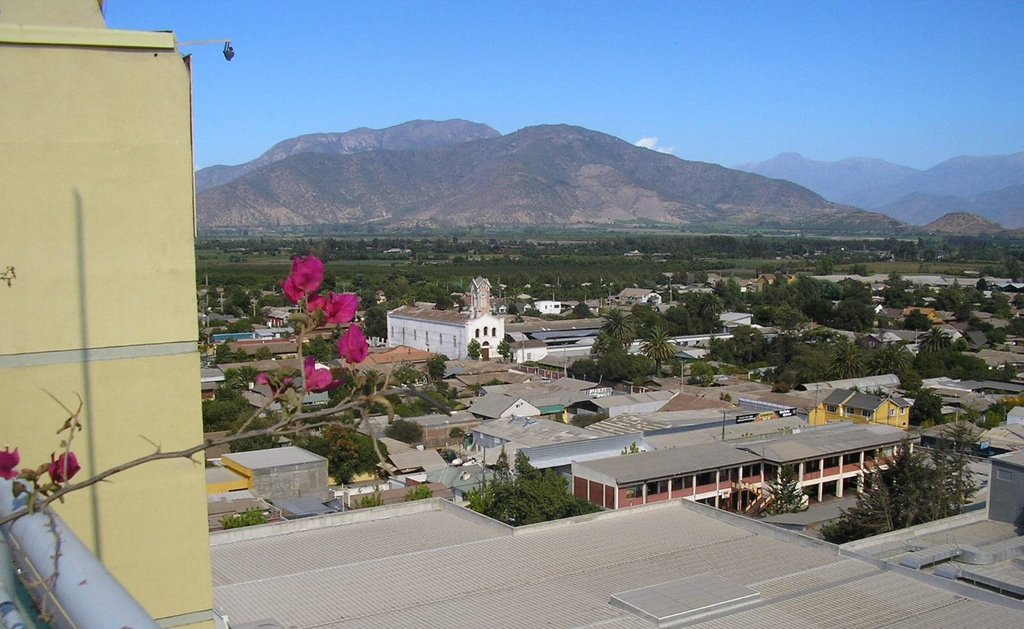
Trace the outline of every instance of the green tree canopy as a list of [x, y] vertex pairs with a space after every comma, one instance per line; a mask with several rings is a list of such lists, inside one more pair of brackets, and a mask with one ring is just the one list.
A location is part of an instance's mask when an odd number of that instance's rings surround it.
[[657, 325], [648, 331], [641, 342], [640, 350], [642, 354], [655, 363], [656, 373], [660, 373], [661, 364], [670, 360], [674, 357], [677, 350], [676, 346], [671, 342], [671, 338], [661, 325]]
[[385, 436], [407, 443], [412, 444], [421, 442], [423, 438], [423, 429], [418, 423], [403, 419], [397, 419], [389, 425], [385, 431]]
[[567, 481], [551, 469], [538, 470], [532, 466], [524, 453], [519, 450], [516, 455], [514, 469], [508, 470], [507, 456], [503, 453], [504, 462], [497, 466], [495, 478], [487, 483], [482, 490], [473, 490], [467, 498], [471, 509], [497, 520], [515, 526], [530, 524], [595, 512], [599, 510], [597, 506], [570, 494]]
[[778, 477], [771, 479], [767, 485], [766, 491], [771, 498], [767, 511], [769, 515], [774, 515], [799, 512], [807, 509], [807, 499], [799, 484], [795, 467], [791, 465], [786, 465], [781, 468]]
[[894, 456], [885, 468], [877, 468], [866, 475], [864, 491], [859, 495], [855, 506], [844, 512], [842, 517], [821, 529], [825, 540], [838, 544], [912, 526], [959, 513], [963, 504], [974, 493], [966, 458], [947, 456], [933, 457], [930, 463], [923, 454], [912, 449], [907, 440], [897, 448]]
[[636, 331], [635, 324], [632, 315], [620, 309], [614, 309], [606, 316], [606, 323], [602, 327], [601, 331], [621, 345], [626, 346], [634, 340]]
[[[338, 425], [327, 426], [318, 436], [312, 434], [296, 438], [295, 444], [328, 459], [328, 473], [337, 481], [348, 484], [356, 474], [369, 473], [376, 473], [380, 462], [371, 437], [355, 430], [352, 426]], [[384, 443], [376, 442], [382, 456], [387, 456], [387, 449]]]

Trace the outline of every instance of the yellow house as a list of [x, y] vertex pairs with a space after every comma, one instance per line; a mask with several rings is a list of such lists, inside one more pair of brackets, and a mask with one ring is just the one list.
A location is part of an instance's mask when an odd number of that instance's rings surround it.
[[[0, 0], [0, 221], [0, 269], [15, 268], [12, 284], [0, 283], [0, 382], [4, 382], [3, 441], [19, 448], [24, 465], [42, 463], [60, 446], [56, 431], [67, 416], [51, 395], [74, 409], [82, 398], [85, 429], [73, 443], [86, 477], [138, 456], [195, 445], [202, 441], [194, 266], [194, 206], [190, 74], [172, 34], [108, 30], [97, 0]], [[196, 461], [180, 459], [147, 464], [75, 493], [55, 507], [71, 528], [162, 626], [214, 626], [203, 460]]]
[[810, 412], [810, 424], [819, 425], [843, 421], [888, 425], [906, 430], [909, 425], [909, 410], [912, 404], [907, 400], [898, 396], [879, 397], [847, 389], [835, 389]]
[[918, 312], [926, 316], [933, 325], [945, 323], [945, 321], [934, 308], [926, 307], [907, 307], [902, 312], [903, 319], [915, 312]]

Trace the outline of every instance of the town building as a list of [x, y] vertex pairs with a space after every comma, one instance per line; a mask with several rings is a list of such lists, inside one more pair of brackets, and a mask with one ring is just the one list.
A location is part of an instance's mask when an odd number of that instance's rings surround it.
[[487, 627], [491, 629], [534, 627], [647, 629], [654, 627], [861, 627], [969, 629], [1024, 626], [1024, 612], [1017, 601], [955, 581], [893, 566], [760, 522], [686, 501], [667, 501], [613, 513], [599, 513], [558, 521], [513, 528], [442, 500], [432, 499], [275, 525], [211, 534], [216, 603], [236, 624], [289, 627]]
[[662, 300], [661, 296], [657, 293], [650, 289], [642, 288], [625, 288], [615, 296], [615, 302], [620, 306], [627, 307], [640, 304], [645, 305], [656, 306], [660, 304]]
[[989, 518], [995, 520], [1016, 525], [1024, 524], [1024, 451], [1005, 454], [991, 458], [992, 469], [990, 477], [990, 498], [988, 506]]
[[[841, 424], [778, 435], [767, 434], [758, 439], [708, 442], [572, 463], [572, 488], [574, 495], [611, 510], [681, 498], [740, 512], [764, 505], [765, 486], [778, 476], [783, 466], [792, 466], [802, 490], [820, 502], [827, 495], [838, 497], [857, 491], [864, 473], [884, 463], [905, 436], [900, 430], [885, 426]], [[655, 439], [645, 433], [645, 443], [654, 443]]]
[[906, 430], [909, 426], [910, 409], [913, 403], [897, 394], [884, 397], [873, 395], [850, 389], [834, 389], [812, 410], [809, 418], [812, 425], [821, 425], [829, 423], [848, 421], [893, 426]]
[[470, 305], [468, 313], [438, 310], [426, 307], [402, 306], [389, 312], [387, 316], [388, 347], [404, 346], [445, 355], [452, 359], [464, 359], [469, 357], [467, 349], [471, 341], [476, 341], [480, 347], [480, 358], [485, 361], [498, 357], [497, 348], [505, 336], [504, 319], [491, 314], [491, 286], [489, 281], [481, 276], [472, 281], [470, 288]]
[[275, 501], [310, 497], [319, 503], [328, 499], [328, 463], [324, 457], [297, 447], [284, 447], [225, 454], [221, 458], [224, 468], [244, 479], [247, 488], [260, 497]]
[[[84, 430], [71, 445], [83, 467], [75, 481], [158, 450], [173, 451], [202, 444], [195, 262], [190, 60], [182, 57], [174, 33], [107, 29], [101, 3], [94, 0], [4, 0], [0, 5], [0, 99], [3, 124], [0, 147], [0, 202], [4, 222], [0, 234], [0, 268], [15, 267], [12, 285], [0, 284], [0, 379], [4, 384], [3, 441], [18, 449], [26, 466], [48, 462], [62, 439], [55, 433], [69, 415], [52, 397], [74, 411], [81, 401]], [[213, 626], [205, 483], [201, 454], [195, 461], [183, 458], [149, 462], [69, 495], [53, 509], [149, 613], [163, 626]]]

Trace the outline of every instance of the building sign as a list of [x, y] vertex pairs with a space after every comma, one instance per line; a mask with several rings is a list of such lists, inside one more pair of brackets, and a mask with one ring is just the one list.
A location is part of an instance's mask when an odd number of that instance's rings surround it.
[[735, 423], [738, 424], [753, 422], [759, 422], [773, 420], [778, 418], [794, 416], [796, 412], [796, 408], [789, 408], [773, 411], [766, 411], [755, 413], [742, 414], [735, 417]]

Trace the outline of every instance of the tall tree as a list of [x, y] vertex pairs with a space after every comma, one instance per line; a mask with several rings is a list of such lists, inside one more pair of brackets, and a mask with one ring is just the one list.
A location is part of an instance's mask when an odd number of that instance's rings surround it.
[[845, 336], [840, 336], [834, 342], [829, 353], [829, 374], [835, 379], [844, 379], [861, 377], [865, 370], [865, 363], [863, 353], [856, 344]]
[[614, 309], [606, 316], [606, 323], [602, 326], [601, 331], [624, 347], [628, 347], [635, 337], [635, 324], [632, 315], [625, 312], [619, 309]]
[[937, 327], [933, 327], [922, 335], [919, 340], [921, 352], [926, 353], [934, 353], [949, 349], [952, 345], [952, 339], [949, 334]]
[[900, 375], [909, 370], [913, 362], [913, 356], [901, 344], [893, 343], [885, 346], [874, 352], [868, 360], [868, 370], [871, 375], [894, 374]]
[[784, 465], [778, 476], [769, 481], [766, 490], [772, 501], [767, 508], [768, 515], [774, 515], [799, 512], [807, 509], [807, 497], [800, 488], [795, 467], [791, 465]]
[[224, 372], [225, 379], [224, 386], [233, 389], [240, 390], [247, 389], [255, 380], [260, 373], [253, 365], [242, 365], [241, 367], [233, 369], [229, 369]]
[[822, 528], [822, 534], [827, 541], [839, 544], [931, 521], [951, 514], [949, 498], [946, 493], [943, 475], [945, 471], [927, 462], [924, 455], [912, 449], [908, 441], [904, 441], [897, 449], [895, 455], [884, 469], [877, 468], [864, 476], [864, 491], [858, 496], [856, 505], [845, 511], [838, 520]]
[[963, 505], [970, 501], [978, 489], [970, 468], [970, 460], [968, 455], [974, 450], [982, 431], [969, 422], [963, 421], [946, 424], [940, 432], [939, 444], [932, 454], [932, 461], [943, 483], [944, 494], [947, 502], [945, 509], [948, 514], [958, 514], [962, 512]]
[[658, 325], [649, 330], [641, 342], [640, 350], [643, 355], [655, 362], [655, 372], [660, 375], [662, 363], [669, 360], [674, 357], [677, 350], [676, 346], [671, 342], [671, 338], [667, 333], [662, 326]]

